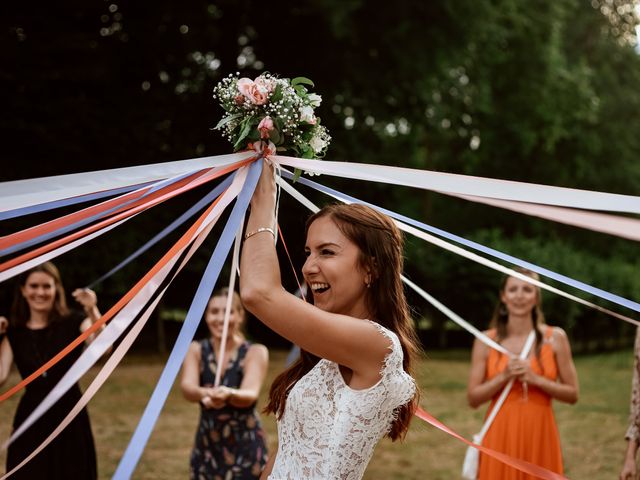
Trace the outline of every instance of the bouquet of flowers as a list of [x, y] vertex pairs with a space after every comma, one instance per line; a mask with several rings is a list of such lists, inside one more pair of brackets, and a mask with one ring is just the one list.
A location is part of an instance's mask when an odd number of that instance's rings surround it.
[[225, 77], [214, 89], [214, 95], [226, 113], [214, 129], [222, 129], [225, 135], [233, 145], [234, 152], [247, 147], [267, 154], [273, 154], [277, 151], [292, 151], [297, 157], [310, 159], [323, 157], [331, 139], [326, 128], [320, 124], [320, 118], [315, 116], [314, 109], [320, 105], [321, 97], [307, 90], [307, 86], [314, 87], [313, 81], [300, 76], [292, 79], [280, 78], [268, 73], [263, 73], [253, 80], [246, 78], [238, 78], [238, 74]]

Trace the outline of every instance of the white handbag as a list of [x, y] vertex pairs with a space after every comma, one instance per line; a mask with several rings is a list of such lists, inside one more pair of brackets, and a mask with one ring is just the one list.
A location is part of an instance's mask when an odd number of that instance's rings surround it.
[[[515, 380], [512, 378], [504, 388], [494, 407], [479, 433], [473, 436], [473, 443], [480, 445], [511, 389]], [[479, 459], [479, 451], [475, 447], [469, 446], [466, 451], [462, 471], [462, 478], [466, 480], [476, 480], [478, 471]], [[533, 329], [529, 335], [519, 357], [522, 360], [526, 359], [533, 344], [535, 339], [535, 332]]]

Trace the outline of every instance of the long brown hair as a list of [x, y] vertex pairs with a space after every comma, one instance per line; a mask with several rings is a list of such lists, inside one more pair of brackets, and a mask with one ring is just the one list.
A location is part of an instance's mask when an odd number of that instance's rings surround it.
[[11, 325], [14, 327], [24, 327], [29, 320], [30, 316], [30, 310], [27, 302], [22, 293], [21, 289], [25, 286], [28, 279], [31, 274], [39, 272], [44, 273], [53, 278], [56, 290], [55, 294], [53, 307], [48, 316], [48, 323], [50, 324], [59, 321], [65, 316], [69, 314], [69, 310], [66, 301], [65, 293], [60, 274], [56, 266], [51, 262], [46, 262], [24, 272], [18, 276], [18, 278], [11, 309]]
[[[314, 221], [322, 217], [329, 217], [347, 238], [359, 248], [360, 252], [359, 260], [362, 267], [372, 272], [372, 282], [366, 293], [366, 303], [373, 320], [392, 331], [398, 336], [403, 352], [403, 369], [412, 376], [412, 368], [420, 352], [419, 345], [404, 292], [401, 276], [403, 269], [403, 254], [404, 240], [402, 234], [389, 217], [367, 206], [356, 204], [349, 205], [333, 204], [325, 207], [307, 219], [306, 232]], [[279, 419], [283, 415], [288, 394], [298, 380], [312, 368], [321, 359], [303, 350], [298, 360], [275, 379], [270, 389], [269, 402], [264, 411], [268, 413], [275, 413]], [[419, 391], [412, 400], [396, 410], [391, 428], [387, 435], [394, 441], [405, 436], [418, 403]]]
[[[499, 298], [494, 310], [490, 324], [492, 328], [496, 328], [497, 336], [496, 342], [501, 342], [507, 335], [508, 312], [505, 305], [500, 298]], [[540, 350], [542, 343], [542, 333], [539, 325], [545, 324], [544, 315], [542, 309], [542, 302], [541, 289], [536, 285], [532, 285], [536, 288], [537, 302], [531, 313], [532, 322], [536, 337], [536, 355], [539, 356]], [[517, 267], [513, 270], [536, 280], [539, 280], [539, 275], [535, 272], [521, 267]], [[499, 292], [499, 297], [504, 292], [508, 279], [512, 277], [506, 274], [501, 281]]]

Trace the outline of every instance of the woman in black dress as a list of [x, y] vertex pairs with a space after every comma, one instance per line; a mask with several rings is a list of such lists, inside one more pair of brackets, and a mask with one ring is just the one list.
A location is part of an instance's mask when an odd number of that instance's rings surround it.
[[201, 414], [190, 464], [190, 479], [250, 480], [258, 479], [267, 460], [266, 439], [255, 407], [268, 365], [268, 351], [265, 346], [246, 341], [240, 330], [245, 314], [238, 294], [234, 292], [224, 353], [220, 386], [214, 387], [218, 356], [221, 347], [224, 314], [229, 290], [225, 288], [213, 294], [205, 311], [205, 320], [211, 337], [191, 343], [183, 365], [181, 387], [186, 400], [200, 403]]
[[[20, 275], [11, 311], [8, 331], [0, 344], [0, 385], [6, 381], [12, 364], [14, 361], [20, 374], [24, 378], [40, 367], [92, 325], [101, 315], [96, 305], [97, 301], [95, 293], [87, 289], [77, 289], [71, 294], [84, 309], [84, 313], [70, 311], [66, 304], [65, 295], [58, 270], [52, 263], [48, 262], [31, 269]], [[42, 451], [11, 477], [18, 479], [69, 479], [80, 480], [97, 478], [97, 464], [93, 438], [87, 412], [83, 409], [67, 428]], [[8, 447], [6, 468], [8, 472], [20, 463], [44, 441], [61, 422], [82, 396], [77, 383], [49, 410]], [[82, 352], [82, 346], [78, 346], [67, 356], [27, 386], [21, 398], [14, 418], [13, 429], [17, 429], [58, 382]]]

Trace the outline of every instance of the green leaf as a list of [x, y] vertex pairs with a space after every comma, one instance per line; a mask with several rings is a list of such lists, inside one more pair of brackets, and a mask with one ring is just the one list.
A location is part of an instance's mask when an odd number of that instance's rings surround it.
[[275, 90], [271, 96], [269, 100], [272, 103], [279, 101], [282, 99], [283, 95], [281, 86], [278, 83]]
[[291, 85], [295, 87], [295, 86], [299, 84], [304, 84], [312, 86], [310, 87], [315, 87], [314, 82], [309, 79], [305, 77], [297, 77], [291, 80]]
[[269, 132], [269, 137], [272, 142], [277, 145], [281, 144], [283, 139], [281, 134], [280, 133], [277, 129], [273, 129], [273, 130]]
[[242, 144], [243, 140], [247, 137], [251, 130], [253, 126], [253, 122], [254, 118], [251, 116], [241, 122], [242, 128], [238, 137], [234, 144], [234, 148], [239, 148]]
[[293, 179], [292, 180], [295, 184], [300, 177], [302, 173], [302, 170], [298, 168], [295, 168], [294, 173]]
[[218, 129], [230, 122], [241, 117], [242, 115], [241, 113], [237, 113], [226, 117], [223, 117], [214, 128], [214, 129]]
[[260, 132], [256, 129], [252, 129], [248, 135], [247, 134], [246, 140], [252, 142], [260, 140]]

